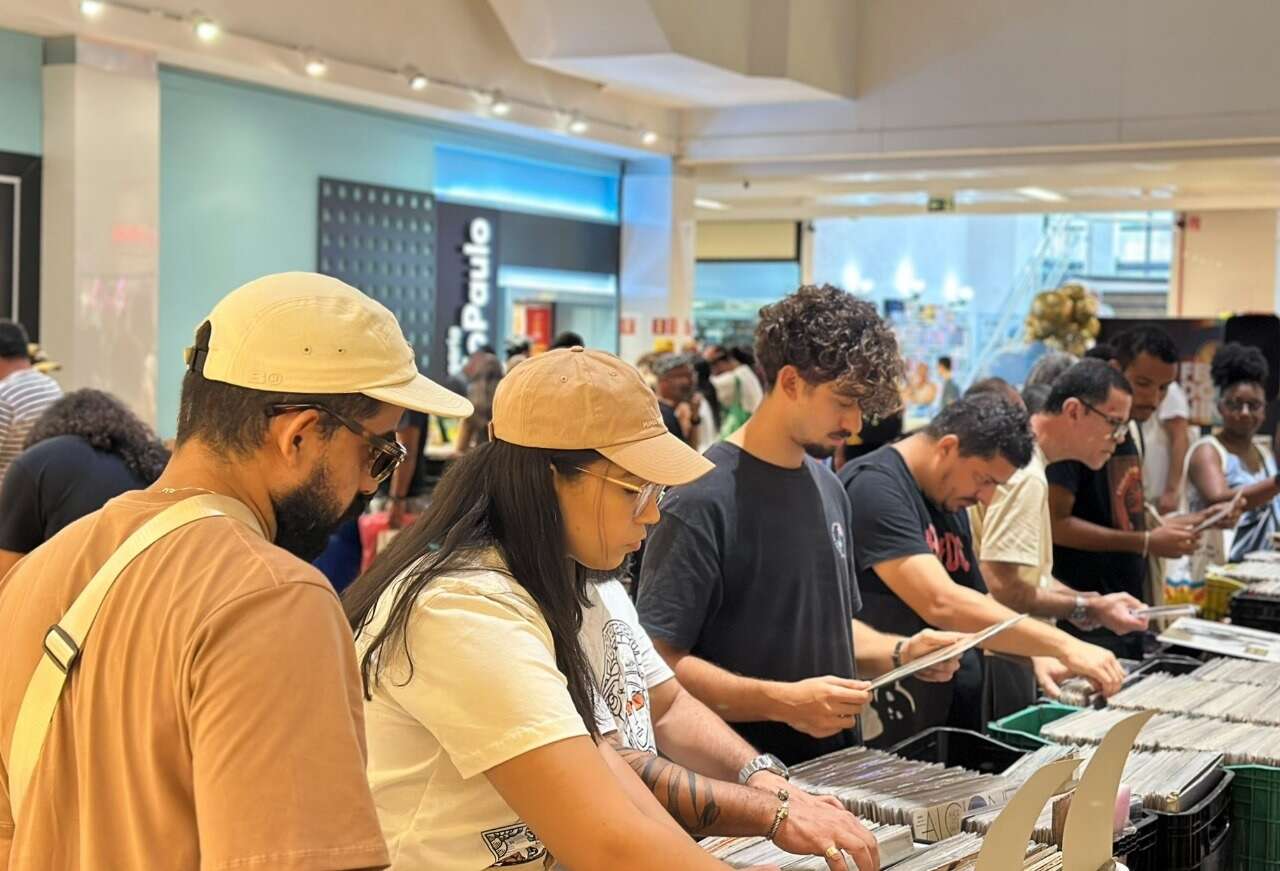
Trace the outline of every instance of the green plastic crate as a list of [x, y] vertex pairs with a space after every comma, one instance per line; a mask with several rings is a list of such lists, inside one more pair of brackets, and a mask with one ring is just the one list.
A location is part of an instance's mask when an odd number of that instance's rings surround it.
[[1237, 871], [1280, 871], [1280, 768], [1257, 765], [1227, 766], [1235, 775], [1232, 793], [1232, 827], [1234, 831], [1233, 868]]
[[1020, 749], [1033, 751], [1052, 742], [1039, 736], [1043, 726], [1080, 710], [1079, 708], [1054, 702], [1032, 706], [988, 724], [988, 732], [1002, 741]]

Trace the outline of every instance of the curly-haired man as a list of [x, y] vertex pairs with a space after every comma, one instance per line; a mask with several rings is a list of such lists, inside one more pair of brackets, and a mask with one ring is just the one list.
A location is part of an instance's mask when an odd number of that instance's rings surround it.
[[[903, 639], [904, 659], [915, 658], [947, 642], [951, 636], [927, 631], [909, 639], [882, 635], [853, 619], [862, 606], [852, 559], [849, 503], [837, 477], [809, 454], [828, 454], [861, 428], [863, 416], [881, 416], [896, 409], [904, 370], [895, 337], [871, 305], [833, 287], [806, 286], [760, 312], [754, 348], [766, 378], [766, 397], [747, 423], [729, 439], [706, 452], [717, 468], [696, 483], [673, 491], [662, 501], [662, 519], [650, 537], [638, 587], [638, 610], [643, 625], [685, 689], [733, 724], [742, 737], [766, 753], [743, 768], [741, 780], [764, 768], [786, 776], [785, 766], [855, 744], [855, 718], [869, 699], [868, 684], [853, 679], [856, 670], [872, 675], [887, 672], [895, 645]], [[947, 681], [955, 664], [935, 668], [928, 676]]]

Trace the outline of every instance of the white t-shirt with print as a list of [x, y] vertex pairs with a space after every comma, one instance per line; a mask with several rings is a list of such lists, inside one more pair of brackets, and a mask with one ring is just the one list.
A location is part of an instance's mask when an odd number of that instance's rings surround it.
[[649, 636], [640, 624], [635, 607], [623, 585], [616, 579], [589, 585], [588, 596], [591, 606], [584, 611], [580, 641], [588, 658], [601, 695], [615, 722], [625, 747], [657, 753], [651, 713], [649, 690], [674, 677], [673, 672], [655, 649]]
[[[564, 739], [588, 735], [556, 664], [552, 634], [532, 596], [502, 569], [496, 554], [486, 557], [485, 566], [434, 579], [418, 597], [405, 639], [413, 662], [411, 676], [399, 642], [382, 648], [383, 670], [365, 709], [369, 780], [394, 870], [477, 871], [490, 868], [542, 869], [549, 861], [546, 848], [484, 776], [484, 772], [519, 755]], [[356, 636], [359, 655], [385, 623], [399, 583], [384, 591], [366, 627]], [[601, 730], [614, 726], [598, 703], [596, 717]]]

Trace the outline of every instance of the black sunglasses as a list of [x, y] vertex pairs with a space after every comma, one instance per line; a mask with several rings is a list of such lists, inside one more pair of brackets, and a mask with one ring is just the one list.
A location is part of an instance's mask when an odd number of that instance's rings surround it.
[[317, 404], [278, 404], [267, 408], [267, 416], [271, 417], [310, 410], [322, 412], [332, 417], [349, 430], [364, 439], [370, 450], [370, 476], [378, 485], [390, 476], [395, 469], [407, 457], [407, 451], [404, 446], [395, 441], [389, 441], [369, 431], [359, 423], [323, 405]]

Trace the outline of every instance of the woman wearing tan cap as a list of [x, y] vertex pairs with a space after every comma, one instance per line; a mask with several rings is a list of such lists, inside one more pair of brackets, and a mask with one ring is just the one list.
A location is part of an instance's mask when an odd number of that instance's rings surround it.
[[615, 570], [659, 519], [659, 489], [695, 480], [712, 465], [666, 430], [652, 392], [635, 369], [609, 354], [574, 348], [540, 354], [514, 367], [497, 388], [489, 441], [464, 455], [437, 486], [432, 505], [415, 526], [404, 532], [345, 596], [365, 680], [370, 782], [396, 869], [544, 868], [554, 858], [571, 869], [709, 869], [726, 867], [700, 850], [657, 803], [635, 775], [598, 737], [613, 721], [600, 704], [578, 636], [589, 570]]

